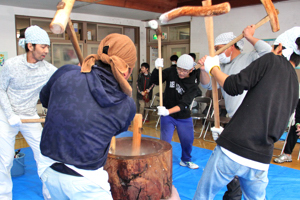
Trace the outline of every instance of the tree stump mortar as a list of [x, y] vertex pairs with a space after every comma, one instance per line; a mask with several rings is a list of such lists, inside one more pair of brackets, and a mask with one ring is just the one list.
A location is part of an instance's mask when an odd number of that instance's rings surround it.
[[172, 146], [168, 143], [161, 140], [150, 138], [141, 138], [141, 144], [140, 155], [132, 155], [132, 137], [116, 138], [116, 150], [114, 154], [109, 153], [107, 161], [104, 168], [109, 174], [109, 181], [111, 188], [112, 195], [114, 200], [156, 200], [169, 198], [171, 196], [172, 182]]

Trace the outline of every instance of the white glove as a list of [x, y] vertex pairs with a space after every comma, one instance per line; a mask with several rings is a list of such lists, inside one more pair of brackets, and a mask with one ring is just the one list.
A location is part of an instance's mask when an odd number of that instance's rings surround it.
[[214, 140], [217, 140], [219, 136], [222, 132], [224, 129], [224, 128], [220, 126], [220, 128], [212, 127], [211, 129], [212, 135]]
[[158, 111], [158, 115], [162, 115], [165, 116], [169, 115], [169, 113], [168, 109], [167, 109], [163, 106], [159, 106], [157, 107]]
[[8, 120], [8, 122], [11, 126], [15, 127], [13, 126], [20, 126], [22, 123], [20, 117], [17, 115], [13, 114]]
[[205, 69], [206, 72], [211, 75], [211, 73], [210, 73], [213, 67], [218, 67], [220, 70], [220, 67], [219, 56], [215, 56], [213, 57], [207, 56], [207, 57], [204, 63]]
[[163, 64], [163, 58], [157, 58], [155, 61], [155, 65], [156, 69], [159, 69], [159, 67], [163, 68], [164, 67]]

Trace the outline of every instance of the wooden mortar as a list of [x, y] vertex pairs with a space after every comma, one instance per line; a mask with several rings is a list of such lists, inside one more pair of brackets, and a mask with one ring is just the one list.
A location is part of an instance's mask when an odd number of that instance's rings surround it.
[[161, 140], [150, 138], [141, 138], [141, 144], [140, 155], [131, 156], [132, 150], [132, 137], [116, 138], [116, 149], [115, 154], [108, 153], [108, 158], [104, 169], [108, 172], [112, 195], [114, 200], [154, 200], [165, 199], [171, 197], [172, 181], [172, 146], [168, 143]]

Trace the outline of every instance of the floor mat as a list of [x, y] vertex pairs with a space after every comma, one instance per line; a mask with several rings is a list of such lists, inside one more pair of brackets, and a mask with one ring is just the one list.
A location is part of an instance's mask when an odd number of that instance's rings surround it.
[[[181, 154], [181, 148], [180, 143], [175, 142], [171, 142], [173, 150], [173, 183], [179, 192], [181, 200], [191, 200], [195, 192], [200, 177], [212, 151], [197, 147], [193, 147], [192, 156], [192, 161], [200, 166], [199, 169], [193, 170], [186, 167], [182, 167], [179, 165]], [[266, 200], [294, 200], [299, 199], [300, 177], [300, 170], [280, 166], [271, 164], [269, 171], [269, 183], [267, 189], [267, 193]], [[31, 148], [24, 148], [20, 151], [25, 154], [25, 174], [18, 177], [13, 177], [13, 200], [43, 200], [42, 193], [42, 184], [37, 174], [36, 166]], [[226, 186], [216, 195], [215, 200], [221, 200], [223, 195], [226, 190]], [[132, 137], [132, 132], [127, 131], [117, 137]], [[144, 137], [152, 137], [150, 136], [143, 136]]]

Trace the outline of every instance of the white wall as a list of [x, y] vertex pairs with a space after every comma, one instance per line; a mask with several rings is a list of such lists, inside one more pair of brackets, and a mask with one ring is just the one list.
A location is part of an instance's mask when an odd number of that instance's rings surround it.
[[[51, 18], [55, 15], [55, 11], [48, 10], [26, 9], [8, 6], [0, 6], [0, 25], [1, 29], [0, 34], [0, 52], [8, 52], [8, 58], [16, 56], [15, 16], [16, 15], [20, 15]], [[254, 6], [235, 8], [231, 9], [229, 13], [219, 16], [214, 17], [214, 33], [215, 37], [224, 32], [232, 31], [235, 35], [239, 35], [247, 25], [254, 24], [267, 15], [263, 5], [256, 5]], [[279, 19], [281, 30], [276, 33], [272, 32], [269, 23], [265, 24], [256, 31], [255, 35], [257, 38], [266, 39], [275, 38], [284, 31], [294, 26], [300, 26], [299, 14], [300, 2], [299, 0], [289, 0], [291, 1], [286, 1], [275, 3], [275, 7], [280, 11]], [[140, 63], [145, 62], [147, 57], [146, 54], [146, 31], [145, 29], [148, 23], [137, 20], [125, 19], [94, 15], [80, 14], [71, 13], [71, 20], [89, 21], [132, 26], [140, 27]], [[204, 21], [204, 17], [179, 17], [170, 23], [191, 22], [191, 38], [190, 51], [200, 54], [202, 56], [208, 53], [208, 46], [206, 36]], [[243, 50], [248, 51], [252, 49], [252, 47], [247, 41]]]

